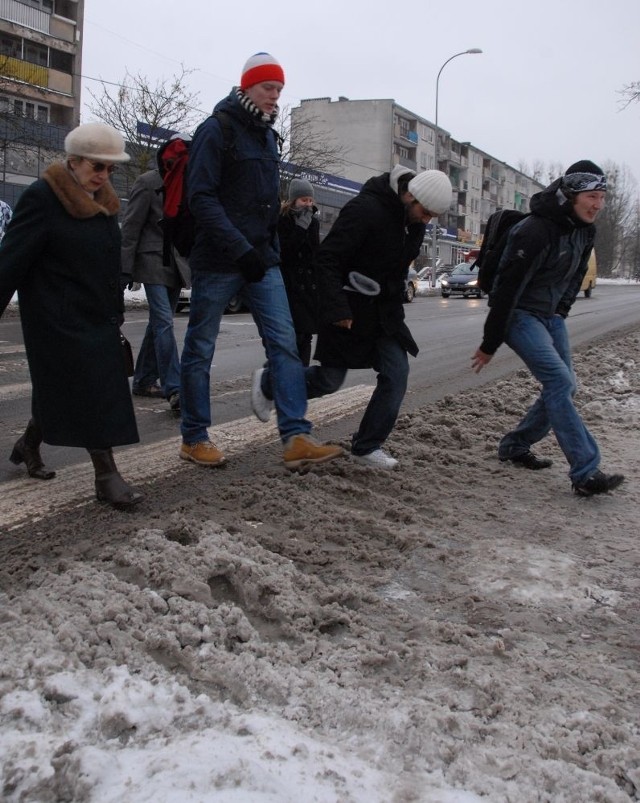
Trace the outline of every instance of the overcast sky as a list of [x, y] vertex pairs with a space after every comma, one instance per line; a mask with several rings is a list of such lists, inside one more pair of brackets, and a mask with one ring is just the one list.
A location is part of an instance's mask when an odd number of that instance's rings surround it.
[[439, 83], [439, 124], [460, 141], [467, 141], [516, 168], [522, 159], [531, 166], [535, 159], [567, 165], [584, 157], [600, 163], [610, 160], [627, 167], [640, 183], [640, 102], [620, 111], [620, 91], [625, 84], [640, 80], [640, 0], [457, 0], [453, 2], [389, 2], [385, 0], [327, 0], [320, 2], [277, 0], [271, 4], [252, 0], [182, 0], [178, 3], [153, 3], [143, 0], [86, 0], [83, 58], [84, 123], [91, 119], [86, 109], [89, 88], [101, 89], [94, 79], [119, 82], [127, 70], [154, 78], [170, 78], [183, 66], [198, 71], [190, 77], [190, 88], [198, 93], [203, 116], [239, 81], [241, 69], [249, 55], [265, 50], [280, 60], [287, 78], [281, 104], [295, 106], [302, 98], [346, 96], [351, 99], [389, 98], [433, 122], [435, 115], [436, 76], [443, 63], [454, 54], [477, 46], [484, 53], [457, 57], [443, 69]]

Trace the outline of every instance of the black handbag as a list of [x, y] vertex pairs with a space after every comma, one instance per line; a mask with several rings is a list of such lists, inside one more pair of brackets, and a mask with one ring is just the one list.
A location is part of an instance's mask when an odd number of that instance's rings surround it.
[[121, 331], [120, 333], [120, 338], [126, 374], [129, 377], [133, 376], [134, 372], [134, 364], [132, 348], [130, 343]]

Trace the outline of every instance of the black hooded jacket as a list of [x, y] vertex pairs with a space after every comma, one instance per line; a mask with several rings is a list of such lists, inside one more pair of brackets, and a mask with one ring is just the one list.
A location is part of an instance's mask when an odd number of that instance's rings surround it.
[[[419, 350], [404, 320], [403, 298], [408, 267], [419, 252], [426, 227], [421, 223], [407, 225], [405, 206], [391, 186], [389, 172], [368, 180], [358, 195], [343, 207], [331, 230], [322, 243], [316, 259], [316, 265], [320, 287], [320, 312], [322, 320], [315, 357], [324, 365], [353, 368], [371, 367], [375, 359], [377, 337], [385, 335], [396, 337], [405, 349], [415, 356]], [[380, 295], [369, 296], [343, 289], [349, 284], [350, 271], [361, 273], [380, 284]], [[336, 326], [334, 322], [352, 318], [353, 324], [350, 330]]]
[[580, 289], [595, 236], [595, 226], [578, 220], [572, 213], [572, 205], [560, 189], [561, 179], [557, 179], [544, 190], [532, 197], [530, 205], [531, 214], [511, 229], [500, 263], [496, 281], [490, 297], [490, 311], [485, 322], [483, 339], [480, 349], [487, 354], [494, 354], [504, 341], [512, 312], [516, 307], [547, 318], [557, 313], [566, 317]]

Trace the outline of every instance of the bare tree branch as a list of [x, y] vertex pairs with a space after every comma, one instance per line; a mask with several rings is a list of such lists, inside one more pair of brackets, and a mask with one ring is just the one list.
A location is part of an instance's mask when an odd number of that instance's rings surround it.
[[640, 81], [634, 81], [624, 86], [623, 89], [618, 91], [618, 94], [622, 96], [619, 102], [620, 110], [624, 110], [630, 105], [635, 102], [640, 102]]
[[[295, 173], [288, 174], [289, 180], [296, 175], [309, 170], [329, 173], [340, 174], [346, 161], [347, 149], [332, 136], [318, 128], [317, 123], [319, 118], [315, 116], [297, 114], [293, 115], [290, 106], [285, 106], [282, 111], [276, 128], [283, 141], [282, 161], [295, 166]], [[282, 183], [281, 191], [286, 194], [288, 183], [286, 176]]]
[[127, 170], [131, 181], [152, 166], [157, 143], [138, 131], [138, 122], [146, 123], [151, 129], [165, 129], [189, 133], [202, 118], [202, 113], [198, 108], [198, 93], [190, 93], [186, 86], [187, 80], [193, 71], [182, 66], [180, 72], [169, 79], [159, 78], [153, 83], [144, 75], [140, 73], [133, 75], [127, 71], [120, 85], [114, 88], [101, 81], [101, 91], [97, 94], [89, 90], [94, 102], [88, 107], [95, 117], [119, 130], [127, 141], [133, 145], [133, 158]]

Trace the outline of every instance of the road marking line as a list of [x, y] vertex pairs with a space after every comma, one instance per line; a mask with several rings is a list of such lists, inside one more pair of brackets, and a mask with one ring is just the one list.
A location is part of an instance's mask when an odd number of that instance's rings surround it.
[[[93, 502], [93, 473], [88, 460], [81, 464], [60, 469], [53, 480], [44, 482], [25, 477], [3, 483], [0, 504], [0, 527], [10, 529], [30, 522], [35, 523], [74, 504], [79, 508]], [[158, 476], [166, 477], [185, 469], [185, 464], [178, 456], [180, 435], [154, 443], [116, 451], [116, 461], [123, 476], [134, 485], [152, 480]], [[229, 457], [242, 453], [249, 447], [278, 442], [279, 438], [274, 415], [269, 423], [260, 423], [252, 416], [212, 427], [210, 431], [212, 440]], [[365, 406], [371, 395], [371, 385], [357, 385], [323, 398], [309, 401], [307, 416], [318, 429], [323, 423], [331, 423]]]

